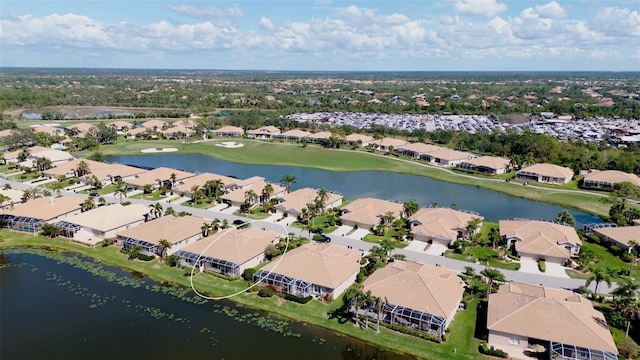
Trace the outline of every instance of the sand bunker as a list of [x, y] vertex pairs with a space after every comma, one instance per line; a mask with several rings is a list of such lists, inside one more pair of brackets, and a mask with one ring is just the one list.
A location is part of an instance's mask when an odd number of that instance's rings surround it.
[[216, 146], [228, 148], [239, 148], [244, 146], [245, 145], [233, 142], [221, 142], [223, 143], [216, 144]]
[[160, 149], [154, 148], [147, 148], [140, 151], [143, 153], [156, 153], [161, 152], [159, 153], [166, 152], [175, 152], [179, 150], [176, 148], [164, 148]]

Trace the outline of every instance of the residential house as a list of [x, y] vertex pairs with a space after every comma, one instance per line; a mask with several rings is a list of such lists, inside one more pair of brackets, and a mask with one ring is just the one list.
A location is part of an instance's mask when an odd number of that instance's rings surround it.
[[350, 286], [354, 283], [360, 270], [361, 251], [325, 243], [319, 244], [309, 243], [292, 250], [282, 256], [275, 259], [255, 273], [253, 278], [254, 282], [275, 287], [280, 292], [302, 297], [312, 296], [316, 298], [337, 298]]
[[408, 219], [411, 228], [410, 232], [414, 240], [422, 241], [430, 243], [437, 243], [446, 246], [452, 245], [454, 241], [473, 235], [468, 233], [468, 225], [472, 221], [478, 218], [479, 222], [473, 233], [478, 233], [482, 226], [483, 217], [476, 213], [457, 210], [449, 208], [437, 208], [421, 208]]
[[632, 251], [634, 247], [640, 245], [640, 227], [637, 225], [633, 226], [611, 227], [594, 228], [593, 231], [602, 241], [610, 242], [624, 250], [630, 252]]
[[163, 136], [168, 139], [180, 139], [184, 137], [192, 136], [195, 132], [193, 129], [182, 126], [174, 126], [162, 131]]
[[322, 132], [312, 133], [305, 138], [310, 142], [317, 143], [321, 144], [327, 142], [331, 138], [332, 134], [331, 132], [325, 131], [320, 131]]
[[438, 164], [447, 167], [452, 167], [464, 161], [466, 161], [476, 156], [471, 153], [459, 151], [453, 149], [441, 147], [439, 149], [429, 153], [424, 156], [425, 160], [431, 163]]
[[194, 120], [188, 119], [182, 119], [176, 121], [171, 124], [172, 127], [181, 127], [184, 129], [195, 129], [198, 125]]
[[369, 146], [372, 141], [374, 141], [374, 138], [370, 136], [366, 135], [353, 133], [346, 136], [345, 139], [346, 142], [351, 145], [354, 145], [360, 142], [361, 146], [365, 146], [363, 147]]
[[[261, 204], [272, 198], [278, 198], [286, 193], [286, 188], [278, 184], [266, 182], [262, 177], [253, 177], [245, 180], [237, 181], [229, 191], [229, 192], [221, 196], [221, 200], [233, 206], [241, 207], [248, 200], [252, 205]], [[264, 193], [264, 189], [267, 184], [271, 184], [273, 191], [268, 197]], [[247, 199], [247, 194], [252, 191], [257, 197], [253, 199]]]
[[[307, 207], [308, 204], [313, 203], [319, 198], [318, 191], [317, 189], [309, 188], [304, 188], [288, 193], [282, 195], [279, 203], [276, 207], [276, 210], [280, 213], [295, 217], [299, 217], [301, 214], [303, 209]], [[332, 208], [342, 205], [343, 196], [339, 194], [331, 192], [327, 192], [327, 198], [323, 203], [323, 209]]]
[[271, 230], [263, 230], [257, 227], [251, 227], [244, 229], [226, 229], [202, 239], [185, 247], [176, 253], [180, 258], [182, 266], [195, 267], [200, 271], [208, 270], [220, 273], [227, 276], [241, 276], [245, 269], [254, 267], [265, 261], [265, 250], [267, 246], [277, 244], [281, 235]]
[[104, 187], [105, 186], [115, 184], [119, 181], [127, 182], [144, 173], [148, 172], [148, 170], [126, 165], [119, 164], [115, 163], [111, 164], [104, 163], [103, 166], [90, 167], [91, 173], [81, 178], [84, 183], [89, 183], [91, 178], [97, 177]]
[[60, 164], [67, 162], [75, 158], [71, 154], [65, 151], [58, 150], [52, 149], [47, 149], [42, 151], [36, 152], [31, 152], [28, 159], [18, 164], [21, 167], [36, 168], [36, 158], [46, 158], [51, 161], [51, 165], [56, 166]]
[[116, 129], [116, 131], [123, 133], [131, 129], [134, 127], [132, 123], [125, 121], [120, 120], [112, 122], [111, 122], [105, 125], [108, 127], [112, 127]]
[[341, 210], [341, 214], [342, 224], [356, 228], [371, 230], [381, 223], [385, 214], [389, 213], [393, 214], [394, 218], [400, 217], [403, 211], [403, 205], [401, 204], [389, 201], [372, 198], [361, 198], [353, 201], [343, 208]]
[[221, 175], [210, 173], [203, 173], [178, 181], [177, 182], [172, 189], [176, 193], [188, 197], [192, 197], [192, 189], [194, 186], [198, 186], [202, 188], [210, 181], [214, 181], [219, 180], [222, 184], [222, 190], [226, 191], [231, 188], [232, 188], [235, 183], [241, 181], [239, 179]]
[[434, 266], [412, 261], [395, 261], [375, 271], [363, 282], [363, 292], [370, 292], [373, 297], [378, 298], [383, 302], [380, 315], [377, 312], [375, 306], [365, 310], [364, 315], [377, 319], [379, 315], [381, 321], [392, 325], [401, 326], [442, 337], [459, 309], [464, 291], [464, 282], [458, 277], [456, 272], [441, 266]]
[[292, 129], [281, 133], [277, 135], [276, 134], [276, 138], [285, 140], [294, 141], [300, 141], [310, 135], [311, 135], [311, 133], [306, 131], [296, 129]]
[[426, 160], [428, 155], [433, 152], [437, 151], [441, 149], [441, 147], [429, 144], [417, 142], [418, 143], [410, 143], [395, 148], [394, 151], [400, 154], [418, 159]]
[[87, 136], [88, 135], [96, 133], [98, 131], [98, 127], [95, 125], [88, 123], [79, 123], [72, 125], [66, 127], [70, 130], [74, 133], [75, 137], [83, 138]]
[[398, 147], [406, 146], [409, 143], [405, 140], [386, 137], [379, 140], [375, 140], [370, 143], [370, 146], [374, 147], [375, 150], [382, 151], [390, 151]]
[[126, 135], [128, 139], [143, 138], [158, 138], [158, 133], [162, 130], [154, 130], [153, 128], [145, 127], [137, 127], [139, 128], [134, 128], [127, 130], [126, 129], [125, 135]]
[[571, 291], [515, 282], [501, 285], [498, 292], [490, 295], [488, 299], [487, 324], [489, 345], [507, 352], [512, 359], [531, 359], [530, 355], [540, 351], [536, 347], [543, 347], [548, 353], [547, 358], [557, 360], [616, 360], [618, 351], [603, 314], [595, 310], [590, 300]]
[[15, 206], [0, 210], [0, 227], [19, 231], [35, 233], [39, 232], [43, 223], [53, 223], [81, 212], [81, 207], [82, 199], [74, 197], [61, 196], [63, 197], [45, 197], [35, 198], [21, 204], [15, 204]]
[[505, 158], [500, 157], [488, 156], [482, 156], [480, 157], [474, 158], [460, 162], [456, 166], [461, 169], [476, 171], [484, 174], [491, 175], [498, 175], [503, 174], [510, 171], [510, 160]]
[[135, 246], [141, 246], [144, 254], [151, 255], [161, 255], [162, 249], [159, 243], [162, 239], [166, 240], [171, 244], [171, 248], [165, 250], [168, 255], [172, 254], [188, 245], [197, 241], [202, 237], [202, 225], [210, 221], [198, 217], [190, 216], [177, 217], [172, 215], [167, 215], [152, 220], [126, 230], [120, 231], [117, 235], [117, 241], [123, 248], [126, 252]]
[[165, 167], [160, 167], [144, 172], [139, 173], [124, 181], [125, 183], [139, 190], [143, 190], [146, 185], [152, 185], [152, 187], [157, 189], [165, 185], [170, 189], [175, 185], [171, 175], [175, 174], [175, 183], [196, 175], [193, 173], [187, 172]]
[[168, 123], [164, 121], [156, 119], [152, 119], [145, 122], [141, 124], [141, 127], [145, 128], [150, 129], [155, 132], [159, 132], [163, 129], [170, 126], [169, 125]]
[[59, 164], [49, 169], [43, 171], [43, 176], [51, 179], [54, 178], [61, 177], [65, 178], [78, 177], [78, 172], [77, 172], [79, 164], [83, 161], [87, 166], [89, 174], [93, 170], [102, 167], [107, 166], [107, 164], [100, 162], [94, 161], [87, 159], [74, 159], [67, 162]]
[[570, 168], [560, 166], [546, 163], [541, 163], [525, 167], [518, 171], [516, 175], [517, 178], [527, 180], [531, 180], [543, 183], [557, 184], [561, 185], [569, 183], [571, 181], [574, 174]]
[[147, 219], [149, 209], [146, 205], [140, 204], [132, 204], [125, 206], [118, 204], [110, 204], [112, 205], [101, 206], [91, 210], [69, 217], [55, 224], [61, 231], [61, 236], [73, 239], [73, 240], [90, 246], [94, 246], [102, 240], [110, 238], [115, 238], [118, 232], [143, 224]]
[[0, 188], [0, 194], [8, 198], [8, 199], [0, 204], [0, 209], [8, 208], [12, 208], [16, 204], [22, 203], [23, 190], [21, 190], [10, 188], [6, 189]]
[[269, 140], [274, 138], [281, 133], [280, 129], [274, 126], [265, 126], [260, 128], [252, 130], [247, 130], [247, 134], [249, 138], [252, 138], [264, 140]]
[[3, 155], [5, 162], [10, 163], [18, 163], [19, 161], [18, 159], [21, 153], [25, 150], [27, 150], [28, 154], [33, 154], [49, 150], [49, 148], [38, 146], [34, 146], [32, 147], [26, 147], [22, 148], [12, 151], [4, 152]]
[[225, 126], [213, 131], [213, 135], [215, 136], [224, 137], [241, 137], [244, 133], [244, 129], [243, 129], [239, 127], [231, 126]]
[[55, 127], [44, 125], [40, 125], [31, 128], [32, 132], [36, 133], [40, 132], [45, 133], [52, 136], [65, 136], [65, 134], [63, 130], [57, 127]]
[[522, 259], [537, 261], [544, 258], [549, 263], [563, 264], [572, 257], [578, 256], [580, 251], [581, 241], [573, 227], [552, 222], [531, 220], [499, 220], [500, 234], [503, 240], [520, 255]]
[[637, 175], [616, 170], [606, 170], [602, 171], [593, 171], [588, 173], [584, 176], [583, 185], [585, 187], [593, 188], [612, 189], [618, 184], [625, 182], [629, 182], [639, 187], [640, 187], [640, 179]]

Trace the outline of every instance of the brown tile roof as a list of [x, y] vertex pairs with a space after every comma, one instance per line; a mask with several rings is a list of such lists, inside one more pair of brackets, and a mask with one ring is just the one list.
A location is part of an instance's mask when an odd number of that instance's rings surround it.
[[[245, 192], [252, 190], [259, 196], [262, 194], [264, 187], [269, 183], [265, 180], [261, 180], [252, 183], [250, 185], [238, 190], [230, 192], [221, 196], [221, 199], [230, 201], [235, 202], [245, 202]], [[280, 185], [273, 183], [271, 183], [274, 191], [272, 195], [277, 194], [283, 192], [286, 188]]]
[[437, 150], [430, 152], [429, 156], [436, 158], [450, 161], [453, 160], [459, 160], [468, 159], [474, 155], [468, 152], [463, 152], [452, 149], [442, 147]]
[[42, 125], [31, 128], [33, 132], [43, 132], [52, 135], [63, 135], [64, 131], [58, 128], [50, 126]]
[[241, 127], [229, 126], [225, 126], [220, 128], [212, 131], [215, 133], [237, 133], [241, 134], [244, 133], [244, 129], [240, 128]]
[[90, 171], [106, 166], [107, 164], [100, 162], [94, 161], [87, 159], [73, 159], [73, 160], [60, 164], [50, 169], [43, 171], [43, 174], [50, 176], [65, 175], [65, 174], [74, 172], [80, 162], [85, 162], [88, 166]]
[[66, 160], [71, 160], [75, 158], [68, 152], [59, 150], [51, 149], [47, 149], [42, 151], [36, 152], [31, 152], [31, 156], [35, 158], [40, 157], [44, 157], [49, 159], [53, 162], [58, 162]]
[[531, 338], [555, 342], [610, 352], [617, 353], [617, 349], [603, 315], [594, 309], [589, 301], [570, 291], [561, 289], [553, 289], [540, 286], [512, 282], [501, 286], [498, 292], [489, 296], [487, 327], [490, 331], [496, 331]]
[[[276, 208], [282, 211], [298, 214], [302, 212], [302, 209], [306, 207], [308, 203], [313, 203], [318, 197], [318, 190], [311, 188], [303, 188], [281, 196], [282, 202], [277, 205]], [[329, 191], [327, 194], [328, 195], [327, 199], [324, 203], [324, 205], [333, 203], [343, 198], [343, 196]]]
[[623, 227], [612, 227], [598, 228], [594, 229], [595, 233], [599, 234], [628, 247], [631, 241], [634, 241], [638, 244], [640, 244], [640, 227], [636, 226], [625, 226]]
[[497, 170], [509, 167], [510, 160], [505, 158], [500, 157], [488, 156], [479, 157], [464, 161], [463, 164], [469, 164], [474, 165], [480, 167], [484, 167]]
[[573, 227], [543, 221], [529, 220], [499, 220], [500, 235], [510, 239], [518, 239], [515, 245], [517, 251], [523, 253], [544, 256], [563, 257], [568, 258], [571, 254], [564, 244], [581, 244], [581, 241]]
[[178, 120], [172, 123], [171, 124], [172, 127], [182, 127], [184, 130], [185, 126], [188, 128], [195, 128], [197, 125], [198, 124], [194, 121], [190, 119], [180, 119], [182, 120]]
[[118, 228], [144, 219], [144, 215], [149, 213], [149, 207], [142, 204], [132, 204], [125, 206], [118, 204], [113, 204], [96, 208], [73, 216], [65, 219], [64, 221], [104, 232]]
[[97, 126], [93, 124], [87, 123], [78, 123], [76, 124], [67, 126], [67, 128], [75, 129], [82, 133], [86, 133], [94, 129], [98, 130], [97, 129]]
[[190, 192], [192, 187], [196, 185], [203, 187], [208, 181], [219, 180], [223, 183], [223, 187], [230, 186], [239, 181], [238, 179], [216, 174], [210, 173], [203, 173], [178, 181], [174, 186], [174, 190], [181, 192]]
[[117, 236], [127, 237], [138, 240], [147, 242], [153, 244], [158, 244], [161, 239], [165, 239], [174, 244], [196, 235], [201, 234], [201, 228], [204, 223], [209, 221], [202, 218], [191, 216], [177, 217], [172, 215], [168, 215], [147, 222], [135, 227], [119, 232]]
[[570, 179], [572, 178], [574, 174], [572, 169], [565, 167], [560, 166], [546, 163], [541, 163], [539, 164], [535, 164], [521, 169], [519, 172], [527, 172], [537, 174], [544, 176], [559, 178]]
[[84, 199], [73, 197], [63, 196], [58, 198], [48, 197], [44, 197], [32, 199], [22, 204], [16, 204], [13, 209], [3, 209], [0, 214], [8, 214], [16, 216], [21, 216], [44, 220], [46, 221], [79, 210]]
[[603, 182], [615, 184], [623, 182], [630, 182], [636, 186], [640, 186], [640, 179], [637, 175], [616, 170], [606, 170], [602, 171], [594, 171], [589, 173], [584, 176], [584, 181]]
[[229, 230], [224, 229], [217, 233], [209, 236], [187, 246], [182, 250], [197, 254], [233, 262], [234, 263], [240, 265], [264, 253], [265, 249], [268, 245], [277, 242], [281, 235], [271, 230], [263, 230], [257, 227], [250, 227], [250, 228], [239, 230], [232, 228]]
[[360, 223], [374, 225], [379, 224], [383, 215], [389, 211], [393, 212], [396, 217], [400, 216], [403, 210], [403, 205], [389, 201], [372, 198], [360, 198], [350, 203], [342, 209], [345, 213], [341, 216], [343, 220], [353, 221]]
[[109, 126], [113, 126], [119, 129], [128, 128], [128, 129], [133, 128], [133, 124], [125, 121], [119, 120], [117, 121], [111, 122], [106, 125]]
[[332, 132], [322, 131], [320, 132], [310, 134], [305, 138], [309, 139], [320, 140], [324, 140], [328, 139], [332, 136]]
[[435, 238], [440, 238], [452, 241], [457, 239], [458, 234], [458, 230], [466, 231], [466, 228], [470, 220], [477, 218], [484, 220], [483, 216], [474, 215], [448, 208], [421, 208], [409, 218], [409, 222], [418, 224], [412, 227], [411, 234], [418, 234]]
[[174, 126], [162, 131], [163, 134], [168, 135], [176, 133], [182, 133], [186, 135], [190, 135], [194, 133], [194, 130], [190, 128], [186, 128], [183, 126]]
[[104, 166], [99, 167], [95, 168], [91, 168], [91, 176], [95, 175], [98, 179], [102, 180], [111, 177], [120, 176], [124, 178], [127, 177], [148, 172], [148, 170], [120, 164], [104, 164]]
[[412, 143], [396, 147], [398, 148], [396, 149], [401, 149], [407, 151], [423, 154], [431, 153], [441, 149], [441, 147], [429, 144], [422, 143], [416, 142], [417, 143]]
[[345, 139], [349, 142], [356, 142], [359, 140], [364, 143], [367, 143], [372, 141], [375, 139], [372, 137], [367, 135], [357, 134], [349, 134], [351, 135], [347, 135]]
[[292, 129], [281, 133], [281, 134], [278, 135], [281, 137], [295, 137], [302, 138], [306, 137], [312, 133], [309, 132], [296, 129]]
[[[17, 159], [18, 155], [22, 152], [22, 148], [17, 150], [11, 151], [9, 152], [5, 152], [3, 155], [6, 160], [8, 160]], [[30, 154], [32, 154], [44, 151], [49, 150], [49, 148], [38, 146], [32, 146], [34, 147], [26, 148], [28, 150]]]
[[371, 143], [376, 145], [379, 146], [387, 147], [392, 146], [395, 148], [406, 145], [409, 143], [405, 140], [393, 138], [386, 137], [379, 140], [375, 140]]
[[361, 254], [360, 250], [350, 249], [340, 246], [329, 244], [314, 244], [310, 243], [290, 251], [283, 255], [282, 260], [278, 257], [261, 269], [268, 271], [273, 271], [279, 274], [302, 280], [329, 288], [334, 289], [347, 280], [350, 276], [359, 271]]
[[383, 299], [387, 299], [390, 304], [406, 307], [426, 313], [442, 317], [446, 319], [458, 308], [464, 289], [462, 280], [457, 276], [455, 271], [442, 267], [437, 267], [413, 261], [394, 261], [385, 267], [378, 269], [363, 282], [364, 291], [371, 291], [372, 295]]
[[279, 134], [281, 132], [280, 129], [274, 126], [265, 126], [257, 129], [249, 130], [247, 130], [247, 134], [252, 135], [266, 134], [275, 135]]
[[167, 122], [160, 120], [156, 119], [152, 119], [142, 123], [142, 127], [150, 128], [154, 128], [155, 127], [159, 129], [168, 124]]
[[185, 179], [190, 177], [195, 176], [195, 174], [187, 172], [165, 167], [160, 167], [141, 173], [137, 174], [135, 178], [133, 179], [126, 180], [126, 182], [137, 186], [143, 186], [147, 184], [157, 184], [159, 179], [161, 181], [170, 180], [171, 174], [175, 173], [177, 181]]

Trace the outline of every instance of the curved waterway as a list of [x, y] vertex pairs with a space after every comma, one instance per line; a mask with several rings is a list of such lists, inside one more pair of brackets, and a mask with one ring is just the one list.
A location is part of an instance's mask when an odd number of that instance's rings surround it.
[[[299, 167], [275, 165], [256, 165], [236, 163], [198, 154], [159, 154], [155, 155], [139, 155], [111, 156], [106, 159], [111, 162], [154, 168], [162, 166], [197, 172], [208, 172], [241, 178], [247, 178], [253, 176], [261, 176], [277, 184], [284, 174], [293, 174], [298, 182], [293, 185], [293, 189], [305, 187], [322, 188], [341, 193], [348, 199], [372, 197], [403, 202], [409, 199], [415, 199], [422, 207], [436, 203], [442, 206], [450, 206], [453, 202], [459, 208], [478, 212], [488, 220], [496, 222], [501, 219], [518, 218], [554, 220], [564, 207], [511, 196], [472, 186], [449, 183], [417, 175], [378, 171], [338, 172]], [[575, 217], [578, 228], [584, 224], [603, 221], [598, 217], [572, 209], [565, 209]]]
[[216, 302], [203, 300], [182, 287], [168, 287], [114, 267], [106, 266], [84, 257], [41, 250], [10, 249], [0, 253], [0, 312], [1, 316], [0, 337], [1, 357], [5, 359], [345, 359], [370, 359], [407, 360], [413, 357], [380, 350], [357, 339], [338, 335], [325, 329], [278, 318], [262, 312], [240, 307], [229, 301]]

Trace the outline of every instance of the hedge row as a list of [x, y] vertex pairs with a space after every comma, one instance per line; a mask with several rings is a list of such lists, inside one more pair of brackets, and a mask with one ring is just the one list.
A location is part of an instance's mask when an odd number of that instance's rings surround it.
[[507, 353], [502, 350], [489, 348], [487, 344], [486, 343], [482, 343], [479, 347], [479, 351], [483, 354], [502, 358], [506, 358], [508, 357], [508, 353]]

